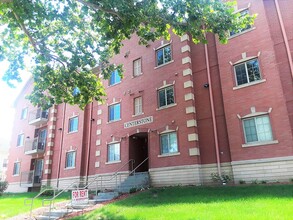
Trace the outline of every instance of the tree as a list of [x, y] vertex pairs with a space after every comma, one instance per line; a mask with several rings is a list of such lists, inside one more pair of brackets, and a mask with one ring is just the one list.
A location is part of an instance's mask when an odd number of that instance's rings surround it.
[[109, 59], [115, 54], [119, 53], [123, 40], [128, 39], [134, 34], [138, 35], [140, 39], [139, 44], [145, 44], [149, 41], [153, 41], [162, 37], [168, 39], [170, 28], [177, 36], [188, 32], [195, 43], [206, 43], [206, 33], [215, 33], [221, 42], [226, 43], [230, 30], [237, 30], [252, 24], [255, 16], [241, 16], [234, 12], [234, 2], [224, 3], [220, 0], [103, 0], [0, 0], [0, 61], [8, 60], [11, 64], [2, 79], [12, 86], [17, 82], [21, 81], [19, 71], [25, 68], [24, 58], [28, 56], [32, 58], [33, 67], [31, 71], [33, 76], [34, 84], [33, 92], [28, 97], [34, 105], [40, 104], [46, 108], [52, 105], [64, 102], [78, 105], [83, 108], [94, 99], [101, 100], [105, 93], [99, 77], [91, 71], [94, 67], [99, 66], [102, 75], [106, 78], [116, 69], [122, 74], [123, 70], [122, 65], [116, 65], [109, 63]]

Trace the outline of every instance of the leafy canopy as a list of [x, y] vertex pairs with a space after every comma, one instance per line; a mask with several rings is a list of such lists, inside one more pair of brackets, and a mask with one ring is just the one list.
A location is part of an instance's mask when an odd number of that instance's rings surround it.
[[31, 57], [33, 62], [32, 74], [34, 82], [34, 89], [28, 97], [34, 105], [39, 104], [46, 108], [54, 104], [65, 102], [71, 104], [76, 104], [83, 108], [94, 99], [99, 101], [106, 95], [100, 78], [93, 72], [93, 68], [99, 66], [100, 73], [105, 78], [109, 77], [110, 73], [116, 69], [122, 74], [123, 65], [116, 65], [109, 63], [109, 59], [115, 54], [119, 53], [123, 40], [128, 39], [135, 33], [140, 37], [140, 44], [145, 44], [149, 41], [153, 41], [162, 37], [168, 39], [170, 29], [179, 36], [185, 33], [189, 33], [195, 43], [206, 42], [205, 34], [210, 32], [216, 34], [221, 42], [226, 43], [230, 30], [238, 30], [252, 24], [255, 16], [242, 16], [234, 12], [234, 2], [224, 3], [220, 0], [89, 0], [0, 0], [0, 61], [7, 60], [10, 64], [2, 79], [12, 86], [17, 82], [21, 81], [20, 71], [26, 67], [25, 57]]

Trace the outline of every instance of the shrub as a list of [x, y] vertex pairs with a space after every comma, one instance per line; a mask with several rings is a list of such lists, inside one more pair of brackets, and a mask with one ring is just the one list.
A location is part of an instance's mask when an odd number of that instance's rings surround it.
[[293, 182], [293, 178], [290, 178], [290, 182]]
[[50, 186], [42, 186], [40, 192], [44, 191], [41, 196], [54, 196], [54, 189]]
[[239, 180], [239, 184], [246, 184], [246, 181], [244, 180]]
[[8, 182], [6, 181], [0, 181], [0, 197], [2, 195], [5, 190], [6, 190], [8, 186]]
[[267, 180], [263, 180], [259, 183], [264, 184], [268, 183], [267, 182]]
[[220, 177], [218, 173], [211, 173], [211, 177], [214, 182], [227, 183], [231, 181], [231, 178], [229, 174], [225, 174], [224, 171], [221, 175]]
[[252, 181], [251, 184], [256, 184], [254, 185], [258, 184], [258, 180], [256, 179]]
[[135, 193], [137, 190], [137, 188], [133, 187], [135, 188], [131, 188], [129, 191], [129, 193]]

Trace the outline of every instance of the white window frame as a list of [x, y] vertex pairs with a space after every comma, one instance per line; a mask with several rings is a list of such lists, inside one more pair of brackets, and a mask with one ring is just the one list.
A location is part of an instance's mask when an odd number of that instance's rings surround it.
[[[171, 86], [166, 86], [157, 90], [158, 106], [159, 109], [165, 108], [169, 106], [172, 106], [176, 104], [175, 95], [175, 90], [174, 85], [169, 85]], [[173, 98], [174, 102], [169, 104], [167, 102], [167, 90], [170, 88], [174, 89], [173, 90]], [[160, 91], [163, 91], [164, 89], [165, 97], [165, 105], [160, 106], [160, 95], [159, 97]]]
[[[75, 168], [76, 164], [76, 151], [67, 151], [65, 157], [65, 169], [71, 169]], [[69, 159], [69, 155], [73, 155], [70, 157]], [[71, 159], [71, 161], [69, 161], [67, 160]]]
[[21, 112], [21, 116], [20, 119], [23, 120], [27, 119], [28, 112], [28, 108], [26, 107], [27, 108], [23, 108]]
[[[108, 122], [113, 122], [121, 120], [121, 103], [119, 102], [117, 103], [115, 103], [108, 106]], [[112, 119], [110, 118], [111, 114], [110, 115], [110, 110], [113, 106], [114, 109], [116, 105], [117, 106], [119, 105], [120, 107], [119, 116], [120, 114], [119, 118], [115, 119], [115, 110], [114, 113], [114, 118]]]
[[[78, 132], [79, 123], [79, 119], [78, 116], [74, 116], [74, 117], [69, 118], [68, 123], [68, 133], [71, 133]], [[75, 126], [71, 126], [71, 122], [74, 120], [77, 120], [77, 125], [75, 130], [74, 127]]]
[[20, 163], [21, 162], [18, 161], [14, 162], [13, 171], [13, 176], [19, 176], [20, 174]]
[[[171, 62], [172, 62], [172, 59], [173, 55], [172, 50], [171, 43], [164, 45], [156, 49], [155, 54], [156, 52], [156, 67], [159, 67]], [[165, 48], [166, 48], [169, 47], [171, 52], [170, 59], [171, 60], [166, 61], [165, 58]], [[161, 49], [163, 52], [163, 63], [161, 64], [158, 63], [158, 53]]]
[[17, 139], [17, 147], [21, 147], [24, 146], [24, 133], [20, 133], [22, 134], [18, 134]]
[[[121, 160], [121, 144], [120, 142], [116, 142], [114, 143], [109, 143], [107, 146], [107, 163], [111, 163], [120, 162]], [[113, 153], [112, 151], [110, 151], [112, 147], [114, 147], [114, 158], [112, 154], [111, 156], [110, 153]], [[116, 154], [118, 151], [118, 157], [116, 157], [116, 156], [115, 152]]]
[[140, 115], [143, 114], [143, 103], [142, 96], [140, 96], [135, 98], [134, 99], [134, 116]]
[[[236, 87], [241, 86], [239, 87], [246, 85], [254, 83], [262, 80], [262, 75], [261, 73], [259, 59], [257, 58], [251, 58], [253, 59], [246, 60], [244, 61], [233, 65], [235, 81]], [[251, 61], [252, 61], [255, 60], [258, 62], [258, 69], [260, 77], [261, 78], [253, 81], [250, 81], [248, 73], [247, 63]], [[239, 65], [245, 65], [246, 79], [247, 77], [247, 83], [240, 84], [240, 85], [238, 84], [236, 68], [237, 66], [241, 66]]]
[[[176, 131], [172, 131], [168, 132], [165, 132], [160, 134], [159, 139], [160, 137], [160, 154], [163, 155], [177, 154], [179, 153], [178, 140], [178, 136]], [[176, 138], [176, 151], [170, 151], [171, 148], [170, 143], [170, 135], [172, 135], [175, 134]], [[163, 136], [168, 136], [168, 152], [163, 152], [162, 139]]]
[[139, 58], [133, 61], [133, 77], [136, 77], [142, 75], [142, 58]]

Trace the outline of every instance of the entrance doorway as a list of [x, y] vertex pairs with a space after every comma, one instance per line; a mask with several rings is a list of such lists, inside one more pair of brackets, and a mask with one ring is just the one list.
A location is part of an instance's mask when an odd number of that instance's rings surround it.
[[129, 158], [135, 160], [134, 167], [135, 168], [140, 164], [142, 165], [135, 171], [138, 172], [144, 172], [148, 171], [149, 167], [148, 163], [150, 162], [147, 160], [142, 164], [141, 164], [148, 156], [148, 133], [146, 132], [142, 132], [133, 135], [129, 137]]

